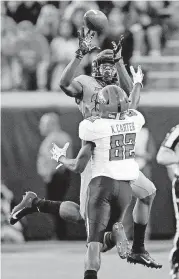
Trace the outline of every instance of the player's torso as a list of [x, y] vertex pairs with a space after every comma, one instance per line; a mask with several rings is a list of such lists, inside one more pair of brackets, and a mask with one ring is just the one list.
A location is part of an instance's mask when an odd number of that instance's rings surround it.
[[83, 86], [83, 96], [82, 100], [76, 100], [76, 101], [78, 105], [79, 109], [84, 117], [85, 118], [89, 117], [93, 115], [98, 115], [99, 110], [98, 109], [97, 94], [98, 94], [101, 89], [102, 91], [103, 86], [99, 83], [93, 77], [87, 76], [81, 76], [80, 84], [81, 82]]
[[139, 169], [138, 165], [135, 160], [135, 151], [136, 135], [139, 131], [141, 127], [138, 122], [132, 114], [135, 111], [129, 111], [129, 114], [122, 116], [117, 120], [107, 119], [100, 119], [94, 122], [95, 128], [101, 135], [98, 139], [94, 140], [96, 147], [94, 150], [92, 157], [93, 177], [100, 173], [104, 175], [109, 176], [115, 179], [122, 180], [132, 180], [137, 178], [139, 173]]

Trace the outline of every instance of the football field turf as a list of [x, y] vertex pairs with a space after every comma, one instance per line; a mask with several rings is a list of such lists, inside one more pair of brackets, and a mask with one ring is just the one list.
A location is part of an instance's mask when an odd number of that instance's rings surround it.
[[[28, 242], [24, 244], [2, 244], [1, 249], [1, 278], [4, 279], [83, 279], [83, 270], [84, 256], [86, 249], [85, 242], [77, 241], [37, 241], [35, 242]], [[133, 265], [128, 263], [124, 260], [120, 259], [116, 252], [115, 248], [112, 250], [102, 255], [102, 263], [98, 278], [103, 279], [165, 279], [169, 278], [169, 270], [168, 255], [172, 245], [172, 240], [168, 241], [151, 241], [147, 242], [146, 246], [153, 257], [159, 262], [163, 264], [163, 268], [159, 270], [144, 267], [140, 265]]]

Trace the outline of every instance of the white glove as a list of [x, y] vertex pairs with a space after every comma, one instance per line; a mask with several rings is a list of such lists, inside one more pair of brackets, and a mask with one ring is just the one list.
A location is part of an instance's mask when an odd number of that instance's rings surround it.
[[139, 65], [136, 73], [133, 66], [130, 66], [130, 70], [133, 77], [133, 83], [134, 85], [138, 83], [140, 83], [143, 88], [142, 80], [143, 81], [144, 74], [143, 73], [140, 65]]
[[[66, 156], [66, 153], [68, 148], [70, 144], [68, 141], [64, 146], [63, 148], [59, 148], [55, 143], [52, 143], [52, 147], [53, 146], [51, 150], [50, 151], [52, 155], [51, 159], [56, 161], [57, 162], [58, 162], [60, 157], [63, 156], [67, 157]], [[56, 168], [57, 169], [63, 165], [61, 162]]]

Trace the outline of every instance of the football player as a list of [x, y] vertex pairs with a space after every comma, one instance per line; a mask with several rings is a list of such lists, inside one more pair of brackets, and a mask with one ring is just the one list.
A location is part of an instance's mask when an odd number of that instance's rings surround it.
[[[85, 213], [85, 220], [86, 226], [88, 247], [85, 259], [85, 279], [97, 279], [97, 273], [100, 267], [100, 253], [103, 246], [103, 240], [105, 231], [112, 211], [114, 207], [116, 211], [116, 219], [113, 228], [114, 241], [118, 250], [119, 255], [124, 259], [128, 250], [121, 252], [121, 248], [120, 240], [117, 232], [117, 237], [115, 237], [115, 232], [121, 224], [125, 211], [131, 200], [131, 189], [130, 185], [132, 180], [136, 180], [139, 175], [139, 167], [135, 159], [135, 149], [136, 135], [141, 129], [145, 122], [144, 118], [141, 113], [133, 109], [129, 109], [129, 101], [125, 92], [117, 86], [110, 85], [103, 88], [97, 97], [99, 113], [99, 116], [93, 116], [86, 119], [81, 122], [79, 128], [79, 137], [89, 145], [89, 153], [85, 156], [91, 159], [91, 163], [92, 175], [91, 180], [88, 186]], [[78, 160], [69, 159], [62, 156], [58, 148], [55, 144], [52, 152], [54, 159], [63, 164], [68, 168], [72, 170], [73, 165], [79, 164]], [[140, 88], [140, 83], [136, 83], [134, 90]], [[83, 161], [84, 169], [87, 163]], [[85, 152], [83, 147], [81, 151]]]
[[[82, 75], [74, 78], [75, 73], [83, 57], [89, 52], [95, 48], [91, 46], [91, 41], [94, 34], [89, 32], [85, 36], [83, 28], [79, 36], [79, 48], [76, 53], [76, 57], [68, 64], [61, 76], [60, 87], [68, 96], [75, 97], [84, 118], [98, 114], [98, 105], [96, 101], [97, 93], [104, 87], [109, 84], [114, 84], [120, 86], [128, 95], [130, 94], [130, 108], [136, 108], [139, 102], [140, 96], [139, 92], [130, 93], [132, 90], [132, 82], [125, 68], [121, 54], [121, 40], [117, 46], [113, 42], [113, 50], [105, 50], [98, 54], [97, 57], [92, 64], [93, 71], [91, 76]], [[158, 264], [156, 264], [144, 247], [144, 242], [146, 227], [149, 219], [151, 207], [156, 193], [156, 189], [153, 183], [140, 172], [137, 181], [134, 182], [132, 186], [133, 194], [138, 198], [133, 211], [134, 229], [134, 237], [133, 246], [130, 254], [128, 257], [128, 262], [139, 263], [151, 267], [158, 268]], [[85, 217], [84, 213], [86, 198], [86, 193], [88, 185], [91, 179], [91, 169], [90, 164], [88, 164], [81, 176], [80, 203], [80, 211], [84, 219]], [[110, 241], [110, 232], [105, 237], [109, 245]]]
[[[130, 93], [132, 90], [133, 84], [125, 68], [121, 54], [121, 40], [117, 46], [113, 42], [113, 50], [105, 50], [99, 53], [97, 57], [92, 64], [92, 76], [81, 75], [75, 78], [74, 77], [76, 71], [82, 60], [85, 55], [95, 49], [91, 44], [94, 33], [89, 32], [85, 36], [83, 27], [80, 34], [79, 32], [79, 49], [77, 50], [75, 58], [67, 65], [61, 77], [60, 86], [67, 95], [75, 98], [80, 110], [85, 118], [94, 115], [98, 115], [99, 112], [97, 99], [97, 95], [106, 85], [111, 84], [120, 85], [130, 97], [130, 108], [136, 108], [139, 102], [140, 96], [140, 91]], [[137, 180], [132, 185], [132, 192], [138, 198], [133, 211], [134, 229], [134, 237], [132, 249], [128, 259], [129, 262], [138, 263], [145, 265], [149, 267], [157, 268], [160, 266], [153, 260], [145, 249], [144, 244], [145, 233], [150, 214], [151, 207], [156, 193], [156, 189], [153, 183], [140, 172]], [[78, 210], [78, 205], [71, 202], [65, 203], [49, 201], [46, 203], [42, 199], [40, 203], [40, 211], [49, 213], [60, 212], [60, 217], [81, 221], [80, 215], [84, 219], [85, 219], [85, 207], [87, 195], [87, 189], [92, 176], [91, 171], [90, 160], [85, 169], [81, 175], [80, 202], [80, 214]], [[11, 223], [17, 222], [25, 214], [31, 213], [34, 209], [30, 208], [32, 199], [31, 195], [35, 198], [34, 193], [28, 192], [21, 204], [20, 207], [18, 205], [12, 212], [11, 219]], [[112, 235], [110, 232], [105, 234], [105, 242], [107, 245], [107, 251], [116, 244], [112, 241]], [[133, 71], [133, 78], [137, 78], [137, 76]], [[13, 218], [14, 215], [16, 219]]]
[[174, 171], [174, 178], [172, 184], [172, 195], [176, 221], [176, 231], [174, 239], [174, 245], [172, 250], [170, 254], [171, 268], [171, 273], [172, 279], [179, 279], [179, 124], [178, 124], [170, 130], [170, 131], [166, 136], [163, 142], [162, 143], [157, 155], [157, 162], [160, 164], [167, 166], [172, 166]]

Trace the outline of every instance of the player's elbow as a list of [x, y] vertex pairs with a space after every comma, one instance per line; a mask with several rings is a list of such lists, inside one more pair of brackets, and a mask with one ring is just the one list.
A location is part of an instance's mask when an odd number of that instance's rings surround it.
[[65, 88], [66, 90], [69, 85], [69, 80], [68, 80], [64, 77], [62, 76], [59, 82], [60, 89], [61, 88], [64, 92]]
[[74, 159], [73, 163], [71, 167], [71, 170], [74, 172], [79, 174], [83, 172], [85, 168], [84, 163], [77, 159]]
[[68, 96], [70, 96], [67, 86], [66, 86], [62, 84], [60, 84], [60, 87], [63, 92]]
[[125, 91], [128, 97], [129, 97], [131, 92], [132, 92], [133, 88], [133, 83], [131, 82], [128, 86]]
[[68, 85], [62, 84], [60, 84], [60, 87], [63, 92], [68, 96], [72, 97], [71, 91], [69, 89]]
[[65, 92], [67, 87], [66, 88], [65, 84], [62, 84], [64, 83], [60, 81], [59, 86], [61, 90]]
[[123, 85], [123, 89], [126, 93], [129, 98], [131, 91], [132, 93], [133, 88], [133, 84], [132, 80], [129, 80], [128, 84]]
[[77, 161], [76, 163], [75, 170], [76, 173], [81, 174], [84, 170], [86, 165], [85, 165], [81, 162]]

